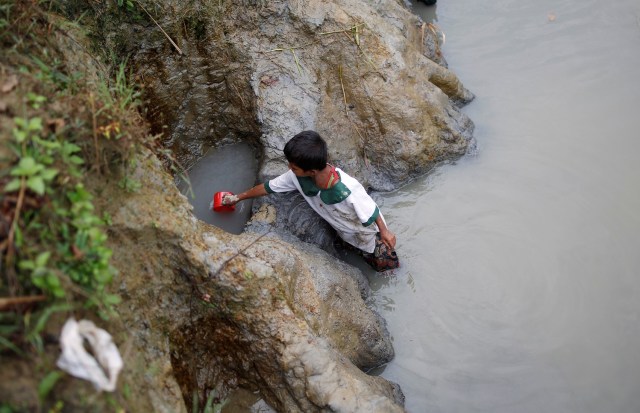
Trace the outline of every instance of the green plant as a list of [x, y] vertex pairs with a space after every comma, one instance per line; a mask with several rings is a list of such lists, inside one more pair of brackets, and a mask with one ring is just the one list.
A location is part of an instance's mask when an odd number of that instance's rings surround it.
[[5, 27], [9, 26], [10, 14], [13, 4], [9, 3], [10, 4], [1, 4], [0, 7], [0, 30], [4, 30]]
[[1, 403], [0, 406], [0, 413], [15, 413], [18, 411], [14, 409], [11, 405], [5, 403]]
[[0, 315], [0, 349], [7, 349], [12, 351], [18, 354], [22, 354], [22, 351], [6, 337], [11, 337], [19, 328], [17, 324], [14, 319], [10, 318], [5, 315]]
[[[51, 133], [47, 136], [39, 116], [29, 119], [15, 117], [12, 132], [14, 140], [12, 147], [17, 157], [17, 162], [8, 173], [11, 179], [4, 188], [4, 193], [17, 193], [18, 201], [15, 206], [14, 217], [8, 239], [8, 248], [4, 263], [14, 272], [17, 282], [26, 293], [42, 292], [51, 299], [52, 305], [46, 307], [35, 324], [29, 323], [30, 317], [25, 318], [26, 337], [37, 349], [41, 349], [40, 333], [52, 312], [69, 311], [74, 308], [73, 302], [83, 302], [88, 307], [98, 307], [100, 315], [107, 316], [114, 304], [119, 303], [119, 297], [106, 293], [106, 286], [112, 281], [115, 271], [109, 264], [111, 250], [106, 247], [106, 236], [103, 230], [104, 221], [95, 214], [91, 195], [80, 181], [84, 161], [80, 155], [80, 147], [61, 136]], [[13, 349], [9, 340], [4, 337], [0, 345]], [[55, 304], [56, 300], [65, 300], [64, 304]]]
[[28, 332], [26, 335], [26, 340], [34, 346], [38, 352], [43, 352], [44, 346], [41, 335], [45, 328], [45, 327], [52, 315], [63, 312], [68, 312], [74, 309], [71, 304], [65, 303], [57, 304], [55, 303], [45, 307], [42, 311], [37, 313], [35, 323], [32, 323], [32, 314], [28, 313], [24, 317], [23, 321], [25, 328]]
[[[52, 181], [58, 173], [57, 169], [47, 167], [52, 163], [52, 159], [49, 154], [55, 144], [42, 141], [36, 135], [42, 131], [42, 122], [40, 118], [35, 118], [28, 120], [20, 118], [15, 118], [14, 121], [17, 127], [13, 129], [13, 135], [16, 141], [20, 146], [20, 161], [15, 167], [11, 169], [10, 175], [14, 177], [5, 188], [5, 192], [11, 192], [19, 189], [24, 185], [39, 195], [43, 195], [46, 188], [46, 184]], [[31, 142], [39, 144], [43, 147], [44, 151], [40, 152], [32, 149]]]
[[82, 75], [78, 73], [69, 74], [64, 71], [63, 63], [56, 57], [49, 56], [47, 49], [43, 49], [44, 59], [51, 62], [47, 63], [36, 55], [31, 57], [32, 60], [40, 70], [35, 72], [36, 78], [46, 83], [51, 83], [60, 89], [65, 90], [69, 88], [74, 88]]
[[[38, 411], [59, 412], [70, 408], [56, 395], [62, 374], [53, 367], [52, 358], [59, 349], [48, 339], [58, 332], [62, 321], [70, 315], [92, 319], [110, 316], [120, 297], [109, 293], [108, 286], [117, 274], [110, 264], [112, 253], [107, 244], [106, 228], [110, 222], [110, 216], [96, 209], [91, 185], [107, 174], [118, 174], [146, 135], [145, 128], [137, 111], [140, 93], [127, 79], [128, 71], [124, 64], [114, 66], [117, 70], [102, 79], [104, 94], [91, 82], [86, 81], [71, 68], [79, 67], [91, 74], [102, 67], [93, 64], [91, 57], [78, 55], [68, 60], [69, 55], [88, 50], [82, 38], [97, 38], [96, 33], [85, 30], [88, 26], [65, 21], [66, 10], [77, 11], [78, 20], [95, 23], [99, 12], [115, 9], [115, 2], [46, 1], [22, 1], [0, 0], [0, 47], [2, 51], [2, 73], [19, 79], [14, 85], [2, 87], [7, 109], [0, 114], [0, 132], [3, 148], [0, 165], [0, 351], [7, 360], [13, 352], [34, 368], [27, 376], [38, 374], [38, 380], [28, 394], [38, 394], [29, 406], [40, 401]], [[26, 411], [26, 401], [10, 398], [0, 402], [0, 413]], [[109, 411], [124, 411], [120, 407]]]
[[64, 373], [58, 370], [55, 370], [48, 373], [40, 382], [38, 388], [38, 394], [40, 401], [45, 400], [59, 379], [63, 377]]
[[32, 92], [28, 92], [26, 96], [29, 103], [34, 109], [39, 109], [44, 102], [46, 102], [46, 97], [36, 94]]
[[118, 7], [125, 7], [129, 10], [133, 10], [134, 9], [134, 5], [133, 1], [129, 0], [117, 0]]
[[128, 80], [127, 65], [126, 60], [119, 63], [115, 72], [114, 79], [111, 81], [104, 79], [98, 84], [98, 92], [101, 102], [103, 102], [103, 107], [98, 110], [96, 115], [100, 115], [104, 112], [112, 117], [121, 114], [122, 111], [127, 111], [140, 105], [141, 101], [140, 98], [141, 94], [134, 85]]
[[130, 160], [132, 161], [125, 162], [124, 177], [119, 181], [118, 186], [122, 189], [129, 193], [136, 192], [141, 188], [141, 183], [137, 180], [133, 179], [129, 174], [129, 168], [135, 168], [135, 160]]
[[126, 176], [120, 180], [118, 184], [119, 187], [125, 191], [129, 193], [137, 192], [141, 187], [142, 186], [140, 182], [134, 179], [132, 179], [128, 176]]

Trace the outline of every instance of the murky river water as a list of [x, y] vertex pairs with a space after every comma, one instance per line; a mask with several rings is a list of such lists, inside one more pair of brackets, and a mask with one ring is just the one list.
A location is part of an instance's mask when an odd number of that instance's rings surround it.
[[390, 226], [396, 231], [403, 267], [395, 278], [372, 277], [377, 302], [393, 334], [396, 357], [381, 374], [401, 384], [409, 412], [519, 412], [640, 413], [640, 163], [637, 158], [640, 154], [640, 0], [595, 1], [559, 0], [515, 1], [441, 0], [436, 8], [416, 5], [417, 12], [433, 19], [447, 35], [444, 53], [451, 68], [478, 98], [463, 110], [475, 121], [479, 154], [438, 169], [436, 173], [397, 192], [377, 196]]

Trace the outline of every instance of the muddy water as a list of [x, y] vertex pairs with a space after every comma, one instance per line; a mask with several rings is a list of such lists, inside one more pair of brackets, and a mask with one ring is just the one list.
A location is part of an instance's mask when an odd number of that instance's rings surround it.
[[614, 2], [562, 0], [516, 1], [442, 0], [436, 8], [416, 5], [415, 10], [433, 20], [447, 34], [444, 52], [451, 68], [478, 98], [464, 109], [476, 124], [479, 154], [441, 168], [434, 174], [395, 193], [377, 196], [388, 221], [397, 234], [403, 267], [395, 277], [372, 277], [377, 302], [394, 338], [396, 358], [381, 374], [401, 384], [407, 398], [406, 406], [409, 412], [577, 412], [640, 412], [640, 186], [640, 10], [640, 0], [618, 0]]
[[183, 180], [178, 185], [181, 192], [188, 197], [189, 201], [193, 206], [193, 213], [200, 220], [216, 226], [234, 234], [240, 234], [250, 216], [252, 201], [245, 201], [237, 205], [236, 210], [232, 212], [218, 213], [212, 211], [210, 206], [215, 192], [224, 191], [239, 193], [253, 186], [256, 179], [258, 163], [255, 155], [255, 151], [249, 144], [239, 143], [209, 150], [195, 165], [188, 170], [190, 186]]

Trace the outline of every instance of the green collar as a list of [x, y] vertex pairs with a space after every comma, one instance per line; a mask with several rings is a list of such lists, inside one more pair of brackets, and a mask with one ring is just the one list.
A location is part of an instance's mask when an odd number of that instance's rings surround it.
[[301, 187], [303, 193], [307, 196], [312, 197], [318, 195], [320, 189], [316, 186], [313, 178], [308, 176], [302, 177], [296, 177]]
[[351, 193], [348, 187], [341, 181], [340, 181], [329, 189], [320, 191], [320, 197], [324, 203], [330, 205], [339, 203], [345, 200]]
[[330, 205], [339, 203], [345, 200], [351, 193], [348, 187], [341, 180], [331, 188], [323, 190], [319, 189], [315, 184], [313, 178], [309, 177], [297, 177], [299, 183], [303, 193], [309, 197], [317, 196], [319, 194], [322, 201], [326, 204]]

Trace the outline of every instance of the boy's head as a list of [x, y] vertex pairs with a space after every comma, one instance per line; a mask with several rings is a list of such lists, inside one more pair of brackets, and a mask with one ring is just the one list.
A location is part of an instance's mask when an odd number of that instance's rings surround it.
[[327, 163], [327, 144], [317, 132], [308, 130], [298, 133], [288, 141], [284, 148], [284, 153], [289, 163], [293, 164], [305, 171], [317, 170], [321, 170], [325, 168]]

